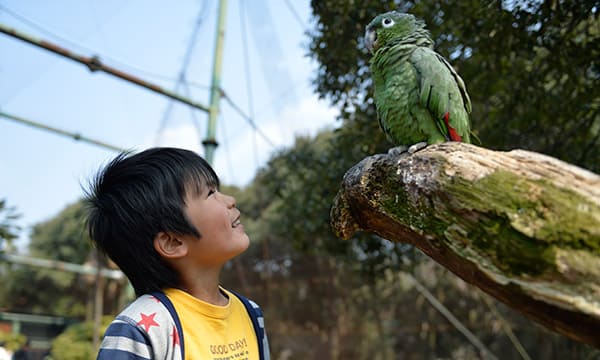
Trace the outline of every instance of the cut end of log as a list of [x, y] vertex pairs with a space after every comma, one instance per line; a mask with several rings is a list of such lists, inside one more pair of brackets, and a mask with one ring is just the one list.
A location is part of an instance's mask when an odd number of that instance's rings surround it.
[[335, 197], [333, 207], [331, 208], [330, 219], [335, 219], [335, 221], [331, 221], [331, 226], [336, 237], [346, 240], [350, 239], [356, 232], [360, 230], [360, 227], [355, 220], [352, 214], [351, 208], [346, 200], [344, 193], [341, 192]]

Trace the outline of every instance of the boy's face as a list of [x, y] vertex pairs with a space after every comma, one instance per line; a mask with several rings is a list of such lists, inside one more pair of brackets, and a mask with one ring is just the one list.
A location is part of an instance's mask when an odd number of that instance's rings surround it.
[[201, 239], [192, 238], [189, 244], [188, 256], [193, 257], [199, 266], [220, 266], [241, 253], [249, 247], [249, 239], [240, 220], [240, 212], [235, 206], [235, 198], [221, 193], [216, 189], [206, 188], [198, 195], [190, 194], [186, 195], [186, 203], [185, 212], [189, 220], [201, 234]]

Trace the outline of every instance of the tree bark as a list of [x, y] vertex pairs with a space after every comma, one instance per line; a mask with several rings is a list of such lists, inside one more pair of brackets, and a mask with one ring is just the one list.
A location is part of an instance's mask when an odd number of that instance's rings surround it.
[[331, 224], [337, 236], [348, 239], [357, 231], [367, 231], [393, 241], [413, 244], [436, 261], [460, 277], [549, 328], [573, 339], [600, 348], [600, 234], [600, 176], [580, 168], [541, 154], [520, 150], [505, 152], [494, 151], [463, 143], [446, 143], [430, 146], [411, 155], [380, 154], [365, 158], [346, 173], [331, 211]]

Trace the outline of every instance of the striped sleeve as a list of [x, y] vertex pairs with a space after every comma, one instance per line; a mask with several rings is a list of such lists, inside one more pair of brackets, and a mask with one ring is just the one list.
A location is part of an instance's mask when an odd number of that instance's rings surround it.
[[151, 359], [152, 350], [151, 343], [147, 335], [138, 327], [130, 322], [127, 318], [121, 317], [117, 317], [106, 330], [97, 358], [97, 360], [134, 360]]

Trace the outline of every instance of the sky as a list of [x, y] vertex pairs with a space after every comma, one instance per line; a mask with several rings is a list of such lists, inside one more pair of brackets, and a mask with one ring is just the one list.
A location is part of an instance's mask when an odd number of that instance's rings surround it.
[[[213, 165], [223, 184], [245, 187], [276, 150], [291, 146], [296, 136], [313, 135], [318, 131], [336, 126], [337, 110], [314, 94], [311, 82], [315, 75], [316, 64], [307, 55], [308, 38], [305, 33], [312, 25], [309, 0], [228, 0], [227, 5], [221, 87], [234, 104], [254, 119], [258, 132], [226, 101], [222, 100], [216, 131], [218, 144]], [[103, 63], [173, 91], [181, 74], [185, 74], [188, 86], [179, 86], [177, 93], [208, 106], [218, 5], [218, 0], [179, 0], [175, 2], [148, 0], [57, 0], [50, 2], [38, 0], [0, 0], [0, 23], [32, 36], [51, 42], [82, 56], [98, 55]], [[90, 72], [85, 66], [4, 34], [0, 34], [0, 111], [92, 138], [122, 148], [138, 151], [154, 146], [172, 146], [186, 148], [204, 154], [201, 142], [206, 134], [208, 114], [102, 72]], [[67, 206], [83, 196], [83, 188], [99, 168], [118, 153], [113, 151], [17, 123], [0, 117], [0, 196], [22, 216], [17, 222], [23, 229], [16, 245], [22, 248], [28, 241], [30, 229], [34, 224], [51, 219]], [[195, 26], [198, 30], [194, 41], [192, 36]]]

